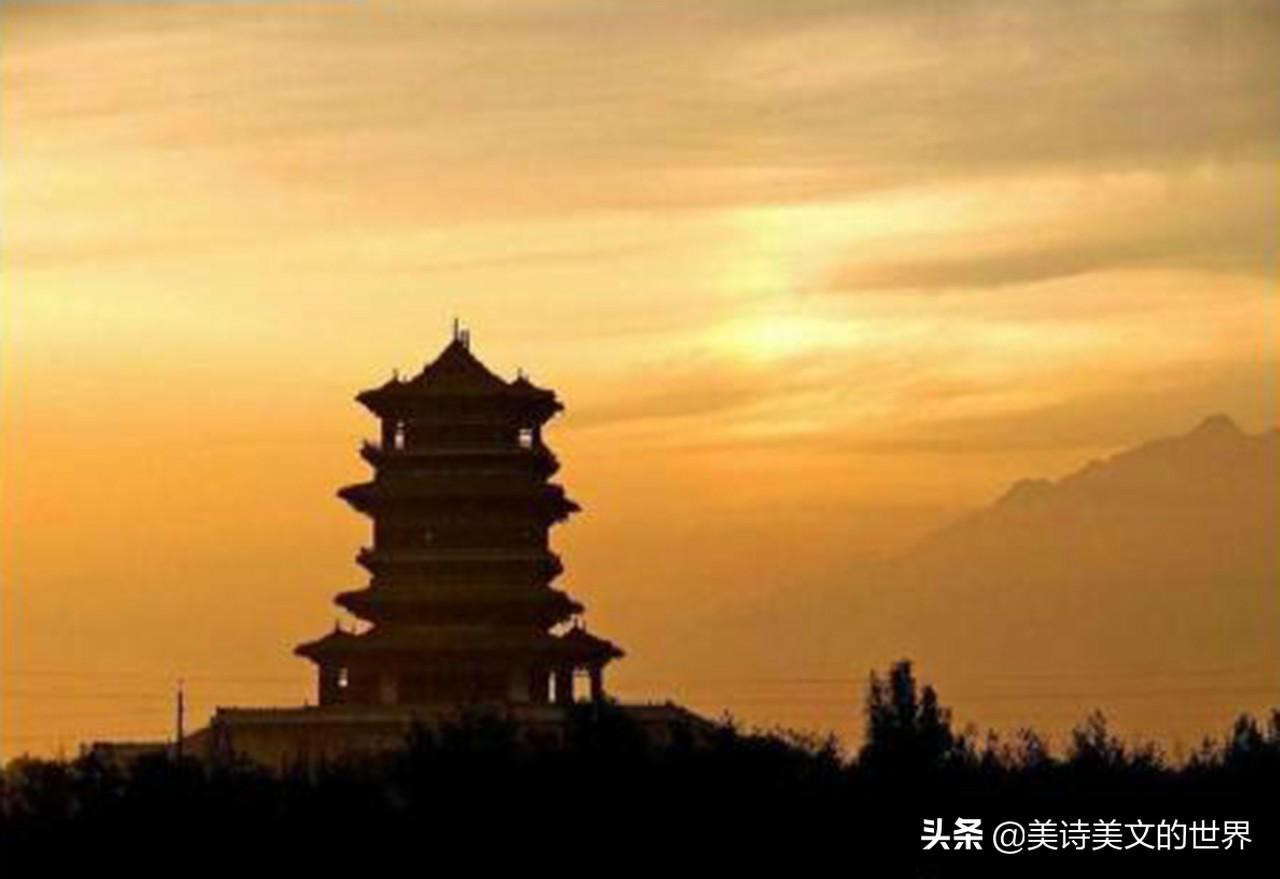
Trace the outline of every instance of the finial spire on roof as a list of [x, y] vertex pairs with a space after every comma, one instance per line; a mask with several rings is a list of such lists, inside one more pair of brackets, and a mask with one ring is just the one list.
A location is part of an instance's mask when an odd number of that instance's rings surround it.
[[453, 320], [453, 340], [469, 350], [470, 344], [470, 333], [469, 329], [462, 327], [459, 318], [455, 317]]

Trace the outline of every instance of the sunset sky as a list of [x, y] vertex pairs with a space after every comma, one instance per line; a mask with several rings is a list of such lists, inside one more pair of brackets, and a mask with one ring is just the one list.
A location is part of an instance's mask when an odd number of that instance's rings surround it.
[[[388, 2], [12, 3], [0, 5], [0, 547], [3, 684], [0, 755], [73, 747], [85, 737], [159, 737], [169, 730], [173, 680], [187, 678], [196, 723], [216, 704], [295, 704], [314, 696], [310, 667], [289, 650], [333, 624], [332, 594], [364, 582], [353, 558], [369, 527], [332, 494], [368, 473], [355, 451], [375, 427], [352, 395], [435, 357], [459, 316], [488, 366], [557, 389], [568, 408], [547, 434], [583, 513], [553, 535], [568, 568], [562, 584], [588, 605], [587, 622], [629, 649], [612, 680], [623, 698], [681, 698], [712, 714], [727, 707], [755, 722], [856, 730], [858, 693], [754, 704], [722, 677], [716, 615], [738, 601], [840, 578], [863, 559], [893, 553], [1027, 476], [1059, 476], [1096, 457], [1227, 411], [1250, 432], [1276, 426], [1280, 5], [1162, 0], [863, 2]], [[704, 636], [670, 653], [668, 620], [705, 617]], [[779, 678], [805, 677], [780, 651]]]

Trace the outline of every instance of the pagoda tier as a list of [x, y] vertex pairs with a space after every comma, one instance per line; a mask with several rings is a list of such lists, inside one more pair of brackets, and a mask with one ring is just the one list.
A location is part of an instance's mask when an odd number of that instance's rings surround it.
[[542, 427], [563, 408], [552, 391], [536, 387], [522, 376], [508, 383], [484, 367], [471, 353], [466, 335], [459, 335], [413, 379], [396, 379], [357, 396], [381, 421], [380, 440], [363, 444], [360, 454], [375, 470], [372, 480], [340, 489], [339, 496], [373, 520], [373, 541], [356, 558], [371, 574], [369, 587], [339, 594], [337, 603], [374, 627], [360, 634], [337, 630], [294, 651], [318, 664], [320, 704], [407, 704], [485, 701], [530, 702], [571, 700], [575, 672], [588, 674], [593, 698], [603, 698], [602, 668], [623, 651], [574, 624], [564, 635], [551, 631], [582, 612], [582, 604], [550, 585], [563, 569], [547, 538], [550, 527], [579, 510], [561, 486], [548, 482], [560, 464], [543, 442]]
[[525, 518], [547, 525], [561, 521], [581, 508], [566, 497], [562, 486], [543, 483], [500, 472], [448, 475], [427, 471], [412, 476], [379, 476], [375, 481], [344, 487], [338, 494], [358, 511], [373, 516], [386, 513], [409, 519], [435, 517], [448, 521], [467, 518], [488, 522], [502, 519]]
[[361, 456], [372, 466], [390, 474], [400, 469], [415, 471], [436, 469], [446, 473], [461, 467], [492, 471], [529, 471], [542, 480], [557, 472], [560, 465], [554, 454], [545, 446], [512, 449], [503, 446], [470, 448], [465, 446], [453, 448], [404, 448], [388, 447], [379, 442], [364, 441], [361, 447]]
[[376, 622], [401, 620], [422, 623], [455, 623], [470, 620], [483, 620], [494, 625], [529, 624], [549, 627], [583, 611], [583, 606], [563, 592], [549, 587], [538, 589], [495, 588], [485, 589], [472, 584], [440, 584], [425, 586], [405, 586], [395, 587], [375, 585], [362, 590], [340, 593], [335, 601], [358, 617]]
[[399, 625], [379, 627], [358, 635], [337, 629], [318, 640], [298, 646], [295, 652], [317, 663], [320, 668], [319, 695], [321, 704], [405, 704], [443, 702], [538, 702], [552, 699], [549, 683], [554, 681], [556, 702], [573, 700], [572, 676], [578, 668], [589, 672], [593, 699], [604, 698], [601, 671], [606, 663], [623, 655], [619, 647], [576, 626], [559, 636], [530, 627], [474, 625]]
[[519, 582], [548, 583], [562, 572], [563, 566], [558, 556], [549, 550], [531, 549], [410, 550], [404, 549], [395, 550], [364, 548], [356, 555], [357, 562], [373, 574], [377, 582], [405, 581], [462, 582], [484, 583], [497, 582]]

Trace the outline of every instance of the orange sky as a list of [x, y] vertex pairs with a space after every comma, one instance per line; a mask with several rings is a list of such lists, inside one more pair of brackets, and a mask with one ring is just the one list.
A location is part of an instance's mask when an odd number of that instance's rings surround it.
[[460, 314], [489, 366], [557, 389], [569, 408], [549, 434], [584, 513], [554, 535], [591, 624], [630, 649], [614, 680], [624, 698], [687, 695], [712, 714], [726, 706], [756, 721], [856, 728], [855, 706], [752, 705], [706, 678], [718, 635], [657, 656], [666, 620], [835, 577], [866, 556], [887, 554], [1028, 475], [1061, 475], [1093, 456], [1186, 427], [1221, 409], [1252, 430], [1275, 425], [1278, 27], [1273, 4], [1201, 2], [696, 3], [526, 2], [371, 3], [5, 4], [0, 12], [0, 271], [0, 575], [3, 579], [3, 752], [56, 749], [92, 736], [157, 736], [167, 730], [171, 681], [187, 676], [197, 717], [215, 704], [293, 702], [312, 696], [309, 668], [289, 648], [333, 623], [332, 594], [363, 581], [352, 559], [368, 528], [332, 492], [365, 474], [355, 448], [374, 428], [351, 395], [434, 356]]

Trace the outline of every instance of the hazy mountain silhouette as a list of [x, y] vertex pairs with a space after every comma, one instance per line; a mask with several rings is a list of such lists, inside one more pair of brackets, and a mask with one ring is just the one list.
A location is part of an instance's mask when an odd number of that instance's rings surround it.
[[768, 606], [737, 617], [733, 637], [770, 645], [770, 666], [849, 674], [881, 665], [889, 658], [907, 655], [986, 716], [998, 713], [972, 693], [1009, 680], [1022, 681], [1021, 692], [1091, 705], [1108, 703], [1093, 694], [1128, 689], [1130, 715], [1147, 729], [1200, 729], [1171, 701], [1150, 712], [1149, 692], [1163, 688], [1171, 696], [1186, 695], [1190, 708], [1247, 706], [1280, 662], [1280, 550], [1275, 537], [1280, 515], [1280, 431], [1246, 435], [1226, 416], [1214, 415], [1184, 435], [1160, 439], [1091, 463], [1063, 479], [1023, 479], [990, 505], [951, 524], [887, 563], [857, 568], [827, 586], [771, 599]]
[[1185, 435], [1157, 440], [1090, 464], [1059, 481], [1025, 480], [1014, 485], [996, 503], [945, 528], [891, 563], [884, 572], [900, 622], [917, 621], [927, 634], [929, 617], [941, 623], [968, 659], [1052, 661], [1078, 667], [1152, 669], [1259, 663], [1276, 639], [1280, 555], [1275, 538], [1280, 509], [1280, 431], [1247, 436], [1228, 418], [1217, 414]]

